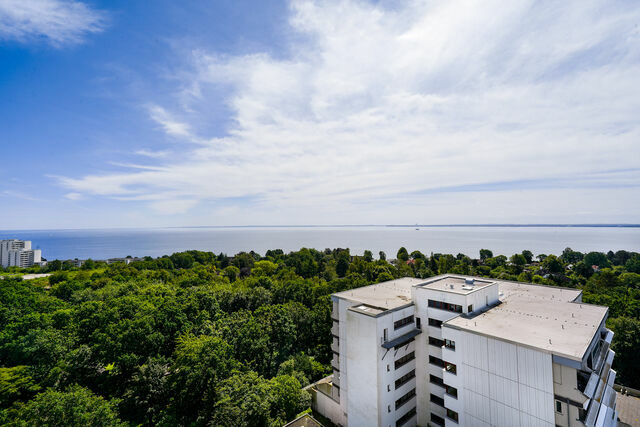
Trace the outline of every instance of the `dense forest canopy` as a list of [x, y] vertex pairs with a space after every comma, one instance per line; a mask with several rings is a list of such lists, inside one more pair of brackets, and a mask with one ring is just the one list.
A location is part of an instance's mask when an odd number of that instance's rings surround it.
[[23, 282], [20, 273], [42, 272], [39, 268], [5, 270], [0, 285], [0, 423], [14, 425], [221, 425], [281, 425], [309, 407], [311, 397], [301, 388], [331, 372], [331, 293], [405, 276], [425, 278], [448, 272], [583, 289], [583, 301], [610, 307], [608, 325], [615, 333], [613, 344], [618, 382], [640, 389], [640, 366], [634, 361], [640, 350], [640, 254], [625, 251], [583, 254], [567, 248], [561, 255], [533, 255], [529, 250], [509, 257], [483, 249], [476, 260], [462, 254], [426, 254], [401, 248], [391, 262], [382, 251], [376, 260], [371, 251], [353, 257], [347, 249], [304, 249], [286, 254], [281, 250], [270, 250], [263, 256], [251, 251], [230, 256], [191, 250], [155, 259], [112, 264], [90, 261], [75, 269], [69, 262], [51, 261], [44, 270], [52, 276]]

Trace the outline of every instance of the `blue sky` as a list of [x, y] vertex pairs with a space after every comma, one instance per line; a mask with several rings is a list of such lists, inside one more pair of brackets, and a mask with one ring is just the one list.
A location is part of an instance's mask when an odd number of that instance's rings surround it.
[[331, 1], [126, 1], [0, 0], [0, 229], [279, 224], [500, 223], [639, 223], [640, 215], [640, 4], [632, 1], [517, 2]]

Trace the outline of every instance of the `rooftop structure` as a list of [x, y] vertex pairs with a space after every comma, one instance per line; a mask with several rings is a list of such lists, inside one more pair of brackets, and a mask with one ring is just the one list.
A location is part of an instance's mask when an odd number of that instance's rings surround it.
[[402, 278], [394, 280], [354, 289], [333, 294], [334, 297], [364, 304], [372, 307], [376, 307], [382, 311], [391, 310], [404, 306], [410, 305], [413, 303], [411, 299], [411, 288], [425, 281], [421, 279], [409, 278]]
[[444, 276], [425, 281], [421, 280], [422, 284], [418, 285], [421, 287], [425, 287], [434, 290], [465, 295], [472, 293], [491, 285], [495, 283], [495, 281], [483, 279], [458, 277], [454, 276]]
[[611, 366], [614, 354], [609, 348], [613, 334], [605, 326], [608, 308], [581, 303], [581, 290], [454, 275], [445, 275], [426, 279], [404, 278], [333, 294], [333, 375], [315, 387], [314, 408], [338, 425], [411, 425], [471, 426], [516, 425], [571, 426], [615, 426], [617, 414], [615, 396], [612, 387], [616, 375]]
[[[500, 339], [576, 360], [581, 360], [597, 331], [603, 327], [608, 311], [606, 307], [574, 302], [575, 297], [581, 293], [576, 290], [564, 290], [546, 287], [531, 285], [518, 285], [507, 282], [498, 282], [499, 289], [505, 289], [501, 303], [479, 314], [463, 316], [459, 316], [446, 322], [446, 326]], [[531, 289], [522, 290], [524, 286]]]

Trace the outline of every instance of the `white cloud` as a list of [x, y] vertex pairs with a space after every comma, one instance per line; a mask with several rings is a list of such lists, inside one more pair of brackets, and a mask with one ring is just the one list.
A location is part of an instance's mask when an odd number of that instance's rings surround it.
[[83, 2], [71, 0], [0, 0], [0, 39], [16, 40], [20, 42], [27, 42], [43, 38], [53, 45], [58, 46], [66, 44], [73, 44], [81, 42], [86, 34], [102, 31], [105, 24], [105, 16], [103, 12], [92, 9]]
[[141, 156], [155, 158], [164, 158], [168, 157], [171, 153], [170, 151], [162, 150], [137, 150], [134, 154]]
[[67, 199], [72, 200], [80, 200], [84, 198], [84, 197], [81, 193], [71, 192], [72, 193], [68, 193], [63, 196]]
[[[409, 1], [390, 9], [360, 1], [292, 1], [289, 25], [299, 34], [288, 58], [277, 59], [263, 53], [227, 57], [202, 49], [194, 51], [176, 95], [185, 110], [172, 113], [154, 104], [148, 111], [168, 135], [199, 144], [186, 147], [179, 157], [158, 159], [158, 168], [63, 179], [63, 184], [75, 192], [149, 201], [157, 211], [167, 200], [168, 212], [183, 213], [199, 202], [235, 198], [251, 201], [245, 213], [226, 218], [232, 221], [293, 223], [398, 222], [407, 216], [442, 223], [461, 216], [464, 200], [474, 200], [475, 209], [499, 222], [537, 216], [572, 223], [570, 210], [555, 208], [569, 199], [599, 222], [613, 216], [608, 206], [600, 204], [602, 192], [581, 190], [579, 201], [568, 190], [548, 191], [544, 201], [535, 185], [544, 187], [574, 177], [578, 185], [611, 188], [637, 185], [637, 170], [620, 172], [595, 179], [598, 172], [636, 168], [640, 152], [640, 121], [640, 34], [636, 27], [640, 14], [640, 5], [594, 0], [558, 3], [475, 1], [435, 2]], [[196, 124], [207, 120], [210, 107], [224, 101], [233, 113], [233, 124], [224, 138], [201, 138]], [[503, 182], [508, 184], [448, 195], [441, 188]], [[627, 216], [634, 219], [640, 212], [637, 196], [625, 198]], [[220, 84], [233, 90], [225, 100], [210, 95]], [[178, 210], [172, 208], [181, 197], [194, 202]], [[466, 212], [468, 222], [480, 216], [474, 212]], [[629, 196], [638, 188], [627, 188]]]
[[178, 121], [168, 112], [162, 107], [155, 105], [151, 105], [149, 108], [150, 117], [157, 123], [158, 123], [167, 134], [172, 136], [195, 140], [196, 138], [191, 132], [190, 127], [188, 124]]

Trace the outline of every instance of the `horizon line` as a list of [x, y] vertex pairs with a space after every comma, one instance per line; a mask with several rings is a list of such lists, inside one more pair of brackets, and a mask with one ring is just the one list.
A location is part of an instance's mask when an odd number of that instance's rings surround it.
[[421, 227], [428, 228], [463, 227], [527, 228], [525, 227], [574, 228], [640, 228], [640, 224], [632, 223], [516, 223], [483, 223], [465, 224], [461, 223], [445, 224], [417, 224], [307, 224], [299, 225], [287, 224], [283, 225], [271, 224], [227, 225], [199, 225], [140, 227], [134, 226], [98, 227], [76, 228], [35, 228], [13, 229], [0, 229], [0, 232], [33, 231], [98, 230], [120, 230], [124, 229], [139, 230], [168, 229], [228, 228], [329, 228], [333, 227], [338, 228], [347, 228], [351, 227], [358, 228], [362, 227], [399, 228]]

